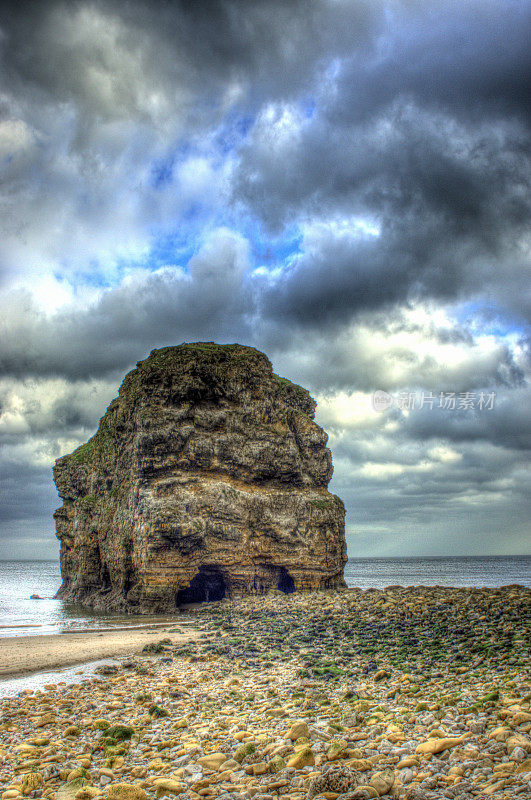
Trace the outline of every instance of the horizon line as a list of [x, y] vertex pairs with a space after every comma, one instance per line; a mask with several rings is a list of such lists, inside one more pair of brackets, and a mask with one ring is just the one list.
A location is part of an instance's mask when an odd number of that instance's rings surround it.
[[[375, 556], [349, 556], [347, 562], [351, 560], [383, 560], [387, 559], [398, 560], [409, 560], [463, 558], [474, 558], [478, 559], [497, 558], [527, 558], [531, 557], [531, 553], [525, 553], [509, 554], [505, 553], [503, 554], [470, 554], [458, 555], [454, 554], [438, 555], [397, 555]], [[59, 563], [59, 558], [0, 558], [0, 563], [14, 563], [18, 562], [29, 563], [45, 563], [54, 562]]]

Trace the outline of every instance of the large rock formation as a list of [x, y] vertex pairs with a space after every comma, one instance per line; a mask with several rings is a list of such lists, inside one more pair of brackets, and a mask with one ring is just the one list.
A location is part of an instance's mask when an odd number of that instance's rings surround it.
[[112, 401], [96, 433], [86, 444], [55, 462], [54, 479], [64, 504], [55, 514], [63, 580], [59, 595], [65, 600], [99, 608], [144, 612], [171, 610], [183, 603], [279, 589], [286, 591], [344, 586], [342, 574], [346, 556], [343, 501], [326, 491], [333, 469], [325, 432], [313, 421], [315, 402], [304, 389], [274, 374], [265, 354], [245, 346], [196, 343], [155, 350], [123, 379], [118, 398]]

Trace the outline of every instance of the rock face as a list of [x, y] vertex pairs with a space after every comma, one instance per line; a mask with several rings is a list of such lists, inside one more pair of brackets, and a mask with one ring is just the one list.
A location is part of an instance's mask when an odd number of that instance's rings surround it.
[[286, 591], [344, 586], [342, 572], [346, 557], [343, 501], [326, 491], [333, 469], [325, 432], [313, 421], [315, 402], [303, 388], [275, 375], [266, 356], [253, 348], [199, 342], [156, 350], [127, 375], [94, 436], [71, 454], [56, 460], [53, 477], [64, 504], [55, 514], [63, 580], [59, 594], [64, 600], [98, 608], [138, 612], [169, 611], [184, 603], [280, 589]]

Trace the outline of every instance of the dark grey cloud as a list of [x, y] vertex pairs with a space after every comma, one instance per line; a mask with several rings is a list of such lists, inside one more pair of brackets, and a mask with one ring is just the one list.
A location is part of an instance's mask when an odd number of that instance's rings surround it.
[[264, 294], [264, 303], [273, 314], [307, 324], [335, 324], [363, 309], [428, 297], [446, 300], [484, 295], [511, 309], [515, 302], [529, 320], [529, 293], [507, 292], [507, 284], [522, 285], [529, 266], [521, 247], [530, 220], [528, 134], [522, 128], [456, 128], [452, 120], [434, 118], [410, 106], [375, 122], [364, 130], [333, 128], [325, 118], [299, 123], [281, 144], [267, 122], [258, 124], [255, 136], [243, 150], [236, 183], [238, 195], [269, 223], [279, 225], [281, 220], [327, 214], [333, 219], [364, 219], [379, 229], [378, 237], [338, 237], [333, 229], [314, 243], [312, 251], [295, 259], [282, 278]]
[[[188, 340], [238, 341], [267, 351], [278, 371], [308, 386], [321, 400], [319, 413], [331, 434], [336, 470], [333, 487], [346, 501], [350, 529], [378, 539], [381, 552], [392, 553], [394, 532], [404, 552], [416, 552], [423, 531], [432, 532], [432, 552], [448, 540], [450, 528], [470, 535], [470, 549], [496, 551], [504, 525], [510, 520], [512, 548], [525, 548], [530, 366], [525, 326], [531, 305], [528, 277], [530, 4], [522, 0], [490, 1], [219, 0], [210, 2], [49, 1], [3, 4], [1, 17], [0, 187], [0, 271], [5, 292], [0, 319], [0, 532], [11, 544], [30, 529], [49, 534], [55, 497], [49, 469], [54, 459], [90, 436], [126, 371], [153, 348]], [[496, 408], [481, 414], [451, 414], [425, 411], [379, 418], [356, 407], [377, 390], [496, 390]], [[163, 241], [178, 240], [174, 253]], [[259, 261], [269, 242], [271, 255]]]
[[[220, 132], [230, 115], [259, 116], [246, 142], [235, 150], [237, 162], [230, 181], [235, 201], [280, 231], [288, 223], [334, 215], [367, 218], [381, 230], [377, 241], [322, 241], [294, 262], [290, 271], [264, 294], [263, 305], [277, 322], [323, 325], [340, 323], [360, 310], [422, 297], [446, 300], [481, 290], [528, 315], [527, 297], [515, 289], [528, 267], [519, 242], [529, 222], [529, 138], [525, 115], [516, 111], [528, 91], [527, 42], [529, 3], [515, 2], [508, 11], [490, 3], [315, 3], [285, 3], [43, 3], [5, 15], [4, 70], [18, 91], [20, 108], [37, 127], [51, 125], [41, 108], [70, 109], [66, 124], [69, 162], [80, 162], [72, 175], [63, 163], [43, 175], [51, 195], [63, 197], [62, 205], [35, 194], [28, 203], [28, 185], [42, 165], [38, 153], [46, 145], [37, 134], [22, 182], [8, 188], [27, 202], [25, 220], [14, 218], [8, 232], [15, 237], [19, 225], [36, 247], [65, 216], [65, 229], [60, 239], [47, 242], [46, 255], [70, 248], [67, 239], [80, 239], [89, 259], [91, 231], [95, 250], [115, 249], [115, 226], [107, 224], [117, 206], [127, 206], [140, 185], [145, 196], [120, 221], [125, 237], [134, 238], [140, 219], [148, 227], [183, 211], [175, 197], [166, 205], [144, 186], [150, 179], [142, 148], [155, 158], [220, 124]], [[305, 114], [305, 104], [316, 102], [314, 116]], [[109, 181], [108, 174], [122, 162], [124, 168]], [[49, 98], [44, 104], [35, 100], [35, 90]], [[137, 126], [119, 128], [119, 118]], [[138, 161], [138, 180], [129, 180]]]
[[519, 390], [515, 389], [508, 394], [498, 392], [498, 400], [492, 410], [474, 413], [463, 412], [454, 414], [449, 414], [443, 410], [430, 411], [426, 409], [423, 414], [414, 415], [404, 423], [410, 437], [417, 439], [444, 438], [457, 446], [476, 441], [489, 442], [499, 447], [505, 447], [515, 451], [529, 451], [531, 447], [531, 409], [529, 405], [529, 390], [526, 386]]
[[[82, 112], [94, 113], [106, 119], [135, 114], [140, 120], [158, 112], [144, 103], [143, 89], [161, 93], [170, 113], [179, 107], [180, 91], [191, 92], [183, 101], [197, 104], [189, 121], [196, 122], [205, 112], [210, 120], [218, 112], [222, 94], [230, 84], [239, 84], [250, 109], [269, 97], [288, 97], [310, 87], [322, 59], [366, 49], [380, 30], [383, 11], [381, 4], [361, 0], [355, 3], [338, 3], [315, 0], [228, 0], [199, 0], [195, 2], [170, 2], [162, 0], [147, 3], [101, 2], [52, 2], [26, 4], [7, 4], [4, 15], [4, 57], [8, 78], [49, 94], [56, 100], [74, 101]], [[122, 53], [132, 59], [120, 68], [115, 59]], [[107, 79], [107, 87], [98, 86], [98, 79]], [[129, 74], [129, 66], [138, 68], [138, 74]]]
[[445, 109], [462, 118], [483, 120], [486, 116], [499, 117], [516, 116], [528, 122], [531, 103], [531, 57], [527, 41], [531, 28], [531, 10], [528, 2], [518, 0], [501, 5], [489, 0], [480, 0], [464, 3], [457, 0], [441, 3], [436, 0], [418, 2], [389, 5], [385, 41], [369, 58], [362, 59], [353, 55], [340, 74], [338, 82], [338, 96], [344, 101], [334, 103], [331, 113], [333, 119], [341, 124], [363, 121], [390, 105], [398, 97], [408, 98], [436, 111]]
[[[529, 539], [530, 478], [518, 440], [493, 436], [488, 421], [483, 427], [483, 439], [477, 419], [470, 424], [477, 428], [474, 440], [454, 439], [446, 433], [452, 426], [452, 412], [446, 412], [447, 424], [440, 427], [435, 414], [412, 414], [423, 418], [419, 428], [410, 419], [388, 433], [380, 427], [371, 437], [363, 429], [333, 440], [335, 463], [334, 490], [344, 498], [348, 509], [347, 522], [351, 533], [350, 552], [355, 555], [358, 544], [357, 531], [364, 531], [363, 547], [370, 546], [374, 554], [391, 555], [398, 552], [411, 554], [482, 553], [527, 552]], [[516, 424], [524, 422], [521, 415]]]
[[42, 517], [44, 507], [53, 513], [56, 493], [50, 483], [48, 471], [43, 469], [23, 467], [16, 463], [7, 463], [5, 469], [0, 472], [0, 502], [2, 510], [1, 520], [8, 523], [18, 520], [27, 520], [31, 522]]
[[[511, 349], [500, 342], [482, 350], [466, 327], [455, 324], [440, 326], [417, 320], [390, 305], [407, 299], [389, 274], [379, 295], [377, 280], [372, 285], [372, 298], [363, 293], [363, 275], [355, 284], [347, 258], [341, 256], [343, 247], [349, 255], [350, 242], [344, 245], [326, 231], [328, 262], [314, 246], [300, 260], [307, 264], [318, 258], [319, 262], [305, 273], [294, 270], [271, 281], [249, 270], [247, 242], [241, 237], [223, 229], [213, 232], [185, 268], [145, 275], [103, 293], [99, 299], [88, 307], [70, 307], [47, 316], [36, 308], [27, 292], [6, 295], [1, 327], [0, 376], [22, 379], [55, 377], [79, 382], [91, 378], [115, 381], [154, 347], [194, 340], [240, 341], [266, 350], [285, 373], [323, 393], [353, 388], [370, 391], [420, 385], [439, 391], [449, 388], [460, 391], [498, 385], [519, 386], [525, 381], [524, 367], [515, 362]], [[429, 340], [430, 348], [416, 353], [414, 347]], [[358, 312], [352, 322], [353, 305]]]
[[242, 147], [234, 181], [235, 196], [275, 230], [290, 222], [326, 216], [364, 219], [379, 228], [380, 235], [372, 241], [338, 241], [334, 234], [292, 263], [290, 271], [264, 295], [264, 304], [280, 319], [293, 319], [304, 325], [338, 324], [360, 310], [425, 297], [447, 300], [481, 295], [530, 318], [529, 292], [516, 291], [530, 268], [523, 241], [531, 219], [529, 144], [529, 3], [511, 3], [511, 14], [489, 3], [421, 3], [391, 8], [372, 51], [343, 60], [334, 81], [325, 81], [312, 118], [288, 111], [283, 103], [259, 117], [247, 143]]

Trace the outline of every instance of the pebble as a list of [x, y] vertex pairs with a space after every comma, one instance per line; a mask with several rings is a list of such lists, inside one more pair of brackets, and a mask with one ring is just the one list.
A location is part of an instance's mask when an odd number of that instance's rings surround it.
[[172, 645], [170, 640], [78, 685], [48, 685], [42, 690], [0, 700], [0, 800], [158, 800], [165, 797], [195, 800], [361, 800], [378, 797], [411, 800], [492, 798], [502, 800], [531, 797], [531, 685], [528, 626], [531, 592], [519, 586], [477, 590], [418, 587], [336, 591], [242, 599], [194, 606], [182, 614], [204, 633], [194, 642]]

